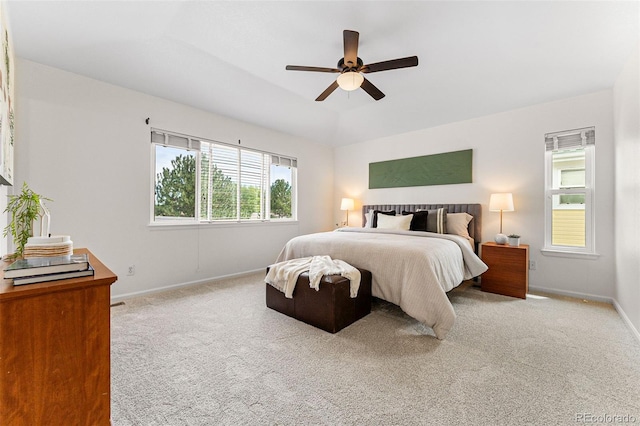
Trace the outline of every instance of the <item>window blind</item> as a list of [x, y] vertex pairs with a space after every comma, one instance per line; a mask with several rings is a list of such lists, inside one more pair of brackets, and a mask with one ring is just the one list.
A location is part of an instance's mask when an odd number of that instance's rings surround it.
[[267, 180], [268, 176], [267, 170], [265, 166], [265, 155], [261, 153], [245, 150], [241, 150], [240, 191], [240, 215], [241, 219], [263, 219], [265, 215], [264, 201], [266, 197]]
[[239, 162], [238, 149], [221, 145], [204, 142], [201, 145], [201, 192], [202, 196], [201, 203], [201, 218], [207, 220], [228, 220], [237, 218], [237, 188], [239, 177]]
[[274, 165], [278, 165], [290, 167], [297, 167], [297, 159], [289, 157], [275, 155], [271, 155], [271, 164]]
[[545, 147], [546, 151], [554, 151], [574, 149], [584, 147], [588, 145], [595, 145], [595, 127], [590, 127], [588, 128], [578, 129], [545, 134]]
[[186, 136], [154, 129], [151, 132], [151, 143], [162, 144], [160, 145], [169, 146], [192, 150], [200, 150], [201, 143], [200, 140], [196, 139]]

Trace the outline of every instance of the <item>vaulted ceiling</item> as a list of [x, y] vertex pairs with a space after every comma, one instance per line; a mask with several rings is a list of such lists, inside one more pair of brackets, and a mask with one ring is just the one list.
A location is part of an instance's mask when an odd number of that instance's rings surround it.
[[[635, 1], [557, 2], [551, 1], [471, 2], [331, 1], [10, 1], [6, 5], [16, 56], [131, 89], [331, 145], [343, 145], [434, 126], [610, 88], [639, 41], [640, 3]], [[345, 28], [360, 32], [359, 56], [367, 63], [415, 55], [419, 56], [419, 67], [368, 74], [367, 78], [387, 95], [376, 102], [362, 90], [347, 92], [338, 89], [324, 102], [313, 101], [336, 78], [334, 74], [286, 71], [286, 64], [332, 67], [343, 57], [342, 32]]]

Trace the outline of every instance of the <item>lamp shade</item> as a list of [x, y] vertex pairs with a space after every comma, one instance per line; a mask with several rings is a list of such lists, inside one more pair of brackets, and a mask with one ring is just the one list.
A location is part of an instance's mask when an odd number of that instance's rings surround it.
[[347, 210], [345, 211], [353, 210], [354, 208], [354, 200], [350, 198], [343, 198], [342, 197], [340, 210]]
[[489, 206], [489, 211], [514, 211], [514, 207], [512, 193], [495, 193], [491, 194]]
[[364, 78], [360, 73], [353, 71], [349, 71], [341, 74], [337, 77], [337, 82], [340, 87], [341, 88], [346, 91], [352, 91], [357, 89], [363, 84]]

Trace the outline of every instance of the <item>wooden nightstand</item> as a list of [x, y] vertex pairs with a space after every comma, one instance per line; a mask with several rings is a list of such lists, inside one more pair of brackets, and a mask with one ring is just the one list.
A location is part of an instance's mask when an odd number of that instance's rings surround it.
[[515, 297], [526, 299], [529, 277], [528, 271], [529, 259], [529, 245], [521, 245], [517, 247], [506, 245], [500, 245], [493, 242], [481, 243], [481, 258], [487, 265], [489, 269], [481, 275], [481, 290], [485, 291]]

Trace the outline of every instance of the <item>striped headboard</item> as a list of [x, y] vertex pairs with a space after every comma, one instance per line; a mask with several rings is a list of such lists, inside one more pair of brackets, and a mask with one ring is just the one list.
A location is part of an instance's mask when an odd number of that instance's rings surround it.
[[415, 211], [419, 209], [428, 209], [447, 208], [448, 213], [461, 213], [465, 212], [475, 217], [469, 224], [469, 236], [474, 239], [477, 247], [481, 240], [482, 232], [482, 211], [481, 204], [476, 203], [470, 204], [388, 204], [362, 205], [362, 224], [365, 220], [363, 215], [370, 210], [377, 210], [386, 211], [395, 210], [399, 216], [403, 211]]

